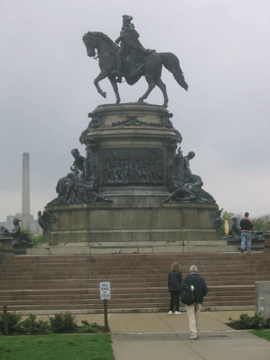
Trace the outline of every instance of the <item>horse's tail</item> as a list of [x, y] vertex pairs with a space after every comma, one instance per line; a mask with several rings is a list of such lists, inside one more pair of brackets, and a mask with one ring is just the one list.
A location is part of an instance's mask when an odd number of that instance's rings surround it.
[[172, 73], [175, 79], [181, 87], [182, 87], [187, 91], [188, 89], [188, 85], [185, 80], [183, 73], [180, 67], [179, 59], [172, 53], [160, 53], [160, 54], [162, 61], [162, 62], [166, 69]]

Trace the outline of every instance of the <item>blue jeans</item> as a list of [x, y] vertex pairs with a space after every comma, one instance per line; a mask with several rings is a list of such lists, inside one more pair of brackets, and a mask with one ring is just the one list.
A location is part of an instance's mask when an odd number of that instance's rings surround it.
[[242, 232], [241, 235], [241, 249], [245, 249], [247, 246], [247, 252], [251, 252], [251, 236], [252, 238], [251, 232]]

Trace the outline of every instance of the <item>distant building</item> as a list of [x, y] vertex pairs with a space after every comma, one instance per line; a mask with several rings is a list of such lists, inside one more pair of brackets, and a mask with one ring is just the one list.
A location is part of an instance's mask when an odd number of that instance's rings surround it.
[[[21, 220], [22, 220], [22, 213], [16, 213], [15, 215], [11, 215], [11, 214], [6, 217], [6, 221], [0, 223], [0, 226], [4, 226], [6, 228], [10, 231], [14, 228], [13, 221], [13, 220], [15, 217]], [[38, 223], [38, 222], [34, 217], [33, 215], [30, 215], [30, 228], [29, 230], [36, 236], [40, 235], [42, 234], [42, 230]], [[23, 230], [22, 222], [21, 225], [21, 226]]]

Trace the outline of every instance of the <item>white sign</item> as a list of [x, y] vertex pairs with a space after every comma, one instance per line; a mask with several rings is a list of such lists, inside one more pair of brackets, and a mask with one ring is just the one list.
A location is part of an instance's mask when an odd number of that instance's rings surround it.
[[111, 299], [111, 286], [110, 282], [100, 282], [100, 299], [102, 300], [106, 300]]

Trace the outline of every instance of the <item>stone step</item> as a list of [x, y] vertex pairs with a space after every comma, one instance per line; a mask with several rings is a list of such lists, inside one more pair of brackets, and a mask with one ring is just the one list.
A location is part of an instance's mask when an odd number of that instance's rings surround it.
[[111, 264], [117, 262], [122, 261], [128, 264], [128, 262], [133, 261], [137, 262], [140, 261], [144, 262], [150, 260], [158, 262], [160, 258], [164, 261], [181, 261], [193, 259], [204, 261], [214, 261], [218, 262], [219, 259], [226, 260], [230, 260], [241, 261], [248, 257], [254, 260], [258, 259], [262, 260], [266, 260], [268, 256], [263, 253], [240, 254], [238, 253], [223, 254], [217, 253], [218, 254], [204, 253], [199, 254], [187, 253], [183, 254], [151, 254], [147, 255], [135, 254], [127, 255], [129, 254], [92, 255], [62, 256], [22, 256], [14, 257], [13, 260], [6, 260], [7, 264], [11, 263], [13, 264], [26, 262], [24, 263], [67, 263], [71, 264], [76, 262], [85, 263], [91, 262], [92, 263], [99, 263], [101, 258], [105, 263]]
[[[99, 288], [95, 287], [90, 290], [89, 288], [61, 289], [48, 289], [46, 290], [42, 289], [6, 290], [2, 290], [0, 294], [2, 298], [37, 298], [45, 296], [55, 296], [59, 297], [66, 296], [75, 297], [86, 296], [95, 294], [99, 296]], [[143, 288], [139, 287], [125, 288], [113, 288], [113, 292], [114, 296], [119, 296], [131, 294], [134, 296], [140, 295], [143, 290], [145, 294], [154, 294], [158, 296], [169, 292], [166, 286], [162, 287], [153, 287]], [[214, 287], [208, 286], [209, 290], [208, 296], [210, 294], [212, 295], [210, 296], [230, 293], [233, 295], [238, 294], [254, 294], [254, 285], [249, 286], [222, 286]]]
[[[162, 288], [167, 285], [167, 281], [160, 281], [148, 279], [135, 279], [131, 281], [133, 282], [128, 282], [124, 279], [120, 279], [114, 280], [103, 278], [104, 279], [89, 281], [81, 281], [81, 279], [77, 279], [63, 280], [60, 279], [49, 281], [42, 280], [38, 281], [34, 280], [25, 282], [16, 281], [18, 282], [1, 282], [0, 291], [14, 290], [33, 289], [50, 289], [76, 289], [80, 288], [87, 289], [91, 290], [95, 288], [99, 288], [100, 281], [111, 281], [111, 288], [119, 288], [121, 287], [126, 288], [141, 287], [145, 289], [149, 287], [155, 288], [158, 287]], [[254, 285], [254, 281], [270, 281], [270, 276], [265, 277], [257, 277], [254, 279], [247, 279], [239, 284], [239, 279], [236, 278], [231, 280], [214, 280], [210, 279], [206, 281], [208, 286], [208, 287], [215, 286], [224, 286], [247, 285]]]
[[[74, 279], [84, 279], [97, 280], [105, 278], [116, 279], [127, 278], [131, 279], [142, 278], [154, 278], [162, 280], [167, 280], [169, 270], [164, 271], [152, 269], [153, 270], [149, 269], [146, 271], [141, 270], [132, 272], [119, 271], [115, 272], [105, 272], [77, 271], [72, 272], [68, 271], [43, 272], [41, 271], [36, 272], [32, 271], [30, 272], [16, 273], [18, 272], [2, 274], [2, 272], [0, 276], [0, 281], [9, 281], [14, 279], [14, 278], [18, 281], [22, 281], [30, 279], [43, 280], [50, 280], [63, 278]], [[234, 271], [226, 272], [200, 271], [201, 276], [206, 279], [210, 278], [214, 280], [222, 278], [231, 279], [238, 277], [242, 279], [251, 278], [255, 276], [270, 276], [270, 271], [264, 270], [253, 269], [252, 271], [241, 272], [237, 272], [237, 276]], [[187, 272], [182, 272], [183, 277], [189, 273]]]
[[99, 270], [106, 269], [111, 269], [112, 267], [118, 270], [129, 270], [136, 269], [139, 265], [143, 268], [146, 268], [150, 266], [154, 267], [158, 267], [164, 269], [170, 268], [171, 264], [176, 261], [180, 264], [181, 267], [189, 269], [190, 264], [194, 263], [199, 264], [205, 268], [210, 268], [217, 267], [221, 265], [229, 269], [235, 267], [239, 267], [239, 265], [245, 265], [248, 267], [255, 267], [255, 266], [263, 268], [263, 267], [267, 266], [268, 262], [267, 260], [263, 261], [258, 260], [247, 263], [246, 259], [240, 260], [220, 260], [215, 262], [211, 260], [205, 261], [201, 261], [197, 259], [192, 259], [184, 262], [179, 259], [175, 259], [168, 261], [162, 261], [162, 263], [156, 261], [134, 262], [122, 263], [120, 260], [116, 263], [107, 263], [103, 262], [95, 263], [89, 263], [83, 266], [80, 262], [71, 264], [67, 263], [62, 264], [58, 262], [52, 263], [27, 263], [9, 264], [5, 266], [5, 270], [17, 270], [17, 271], [33, 269], [37, 269], [41, 268], [50, 270], [52, 266], [54, 266], [59, 269], [67, 267], [73, 269], [78, 268], [84, 270], [88, 268], [94, 268]]
[[[1, 285], [0, 288], [0, 294], [3, 291], [20, 289], [18, 290], [29, 289], [36, 289], [34, 290], [43, 289], [67, 289], [65, 288], [73, 289], [77, 289], [79, 285], [80, 288], [89, 289], [97, 288], [99, 285], [99, 281], [95, 284], [89, 284], [67, 283], [63, 284], [62, 282], [58, 283], [54, 282], [55, 283], [45, 283], [37, 284], [33, 283], [23, 284], [5, 285], [7, 286]], [[231, 282], [227, 281], [219, 282], [208, 281], [208, 286], [219, 285], [229, 286], [230, 285], [239, 285], [239, 281], [236, 280]], [[145, 282], [147, 283], [137, 282], [138, 287], [147, 289], [149, 286], [156, 287], [163, 287], [165, 282], [159, 283], [153, 283]], [[135, 281], [133, 284], [126, 284], [125, 282], [119, 283], [111, 283], [111, 288], [117, 288], [121, 286], [125, 288], [132, 288], [136, 285]], [[245, 283], [240, 285], [254, 285], [254, 281], [250, 280]], [[260, 281], [266, 281], [263, 277]], [[268, 277], [267, 281], [270, 280]]]
[[[74, 304], [78, 304], [85, 303], [94, 304], [100, 302], [100, 298], [99, 294], [92, 295], [86, 294], [84, 296], [76, 297], [75, 295], [71, 296], [43, 296], [39, 298], [26, 298], [18, 299], [20, 298], [1, 297], [0, 306], [6, 305], [9, 306], [9, 304], [22, 306], [25, 305], [44, 305], [64, 303]], [[113, 302], [125, 304], [125, 302], [144, 302], [146, 303], [151, 302], [164, 301], [165, 303], [169, 301], [169, 297], [166, 293], [164, 294], [148, 294], [147, 297], [142, 294], [130, 294], [125, 296], [118, 294], [112, 295], [112, 304]], [[204, 301], [206, 304], [216, 302], [223, 301], [229, 304], [236, 301], [249, 301], [249, 303], [254, 303], [254, 294], [245, 294], [234, 296], [230, 293], [231, 294], [221, 294], [218, 296], [212, 296], [212, 294], [207, 295]]]
[[[23, 310], [27, 308], [34, 310], [37, 309], [58, 309], [62, 307], [62, 309], [78, 309], [83, 308], [102, 309], [104, 306], [103, 301], [99, 299], [86, 299], [86, 300], [77, 302], [75, 301], [45, 301], [42, 303], [25, 302], [16, 304], [16, 302], [13, 304], [7, 304], [9, 312], [14, 308]], [[128, 308], [143, 307], [147, 308], [150, 304], [154, 307], [161, 307], [168, 308], [170, 301], [169, 297], [165, 299], [149, 299], [147, 302], [147, 299], [139, 299], [135, 301], [131, 299], [123, 304], [122, 302], [117, 299], [113, 300], [113, 299], [108, 300], [108, 308]], [[229, 301], [221, 299], [220, 300], [212, 299], [214, 300], [204, 301], [203, 304], [205, 307], [212, 306], [232, 306], [251, 305], [250, 300], [240, 299], [235, 299]], [[179, 305], [183, 307], [183, 304]]]
[[[23, 281], [29, 279], [44, 280], [59, 279], [64, 277], [71, 279], [83, 279], [98, 280], [102, 278], [119, 279], [123, 278], [136, 279], [146, 278], [167, 279], [168, 276], [167, 271], [162, 273], [160, 271], [148, 270], [146, 274], [144, 271], [127, 273], [125, 272], [109, 273], [103, 273], [99, 274], [97, 273], [93, 274], [89, 272], [80, 272], [82, 271], [70, 272], [69, 271], [59, 272], [55, 271], [55, 273], [51, 272], [50, 273], [44, 272], [26, 272], [22, 274], [1, 274], [0, 279], [2, 281], [8, 281], [12, 279], [16, 278], [17, 281]], [[237, 273], [229, 272], [224, 275], [224, 272], [200, 272], [201, 276], [206, 279], [210, 278], [214, 280], [223, 277], [227, 279], [230, 279], [238, 277], [242, 279], [259, 276], [270, 276], [270, 271], [261, 271], [255, 270], [249, 272]], [[185, 276], [186, 272], [182, 274]]]
[[[83, 309], [87, 309], [96, 310], [92, 312], [99, 312], [103, 313], [104, 309], [102, 300], [99, 304], [91, 304], [87, 303], [75, 304], [70, 304], [62, 303], [58, 305], [52, 304], [54, 305], [19, 305], [21, 306], [12, 305], [8, 306], [8, 311], [27, 311], [27, 313], [32, 313], [37, 310], [45, 311], [48, 310], [56, 310], [56, 312], [61, 312], [78, 309], [80, 313]], [[169, 305], [169, 299], [165, 302], [154, 302], [150, 303], [140, 302], [125, 303], [124, 305], [118, 302], [115, 304], [111, 303], [111, 300], [108, 300], [108, 311], [112, 313], [117, 309], [121, 312], [125, 312], [125, 310], [130, 309], [130, 311], [135, 312], [131, 309], [137, 309], [137, 312], [143, 311], [149, 308], [153, 310], [156, 309], [159, 311], [168, 311]], [[228, 304], [226, 301], [204, 302], [203, 305], [205, 310], [212, 308], [223, 307], [224, 309], [228, 308], [238, 307], [238, 309], [249, 306], [250, 309], [255, 309], [255, 305], [252, 304], [248, 301], [232, 301]], [[180, 305], [180, 309], [182, 312], [185, 308]]]
[[175, 261], [179, 262], [184, 275], [188, 274], [190, 265], [194, 263], [198, 265], [200, 273], [206, 281], [209, 288], [209, 292], [204, 301], [205, 306], [210, 309], [224, 308], [228, 307], [241, 308], [246, 307], [255, 308], [254, 280], [270, 280], [270, 255], [260, 254], [196, 254], [186, 254], [138, 255], [108, 255], [86, 256], [56, 256], [16, 257], [7, 261], [1, 266], [0, 285], [0, 305], [8, 305], [9, 310], [18, 310], [26, 312], [70, 310], [74, 311], [103, 312], [103, 302], [99, 298], [99, 281], [111, 281], [112, 299], [108, 301], [108, 307], [117, 311], [154, 311], [167, 310], [170, 296], [167, 289], [167, 278], [171, 265]]
[[[32, 290], [32, 289], [28, 291], [24, 290], [18, 291], [1, 291], [1, 299], [12, 299], [16, 300], [29, 299], [54, 298], [77, 298], [94, 297], [99, 296], [99, 288], [95, 288], [91, 290], [87, 289], [65, 290], [59, 291], [61, 290]], [[168, 294], [168, 290], [166, 287], [160, 288], [162, 287], [156, 288], [152, 287], [148, 288], [133, 288], [121, 289], [123, 288], [112, 288], [112, 296], [115, 297], [131, 296], [138, 297], [142, 296], [142, 292], [146, 296], [163, 296]], [[239, 288], [231, 287], [210, 288], [207, 297], [212, 296], [227, 296], [229, 293], [229, 296], [240, 296], [244, 295], [246, 296], [250, 295], [254, 296], [254, 287]]]
[[[116, 282], [118, 281], [121, 282], [125, 280], [140, 281], [152, 281], [167, 282], [168, 275], [167, 272], [164, 274], [157, 274], [153, 273], [141, 274], [108, 274], [96, 274], [94, 275], [85, 273], [83, 274], [57, 274], [48, 276], [39, 274], [32, 274], [21, 276], [15, 276], [9, 275], [1, 277], [1, 284], [14, 283], [25, 283], [34, 281], [39, 282], [43, 281], [45, 282], [52, 281], [52, 282], [60, 280], [67, 281], [72, 281], [79, 280], [81, 283], [84, 279], [85, 282], [94, 282], [103, 281], [103, 279], [107, 279]], [[205, 273], [201, 272], [201, 276], [208, 281], [227, 281], [232, 281], [238, 279], [244, 281], [251, 279], [254, 280], [263, 277], [269, 278], [270, 274], [269, 272], [257, 272], [251, 273], [247, 276], [246, 274], [242, 275], [238, 274], [227, 274], [225, 275], [221, 273], [213, 276], [211, 273]]]
[[[47, 272], [58, 271], [60, 272], [69, 270], [70, 271], [85, 271], [108, 272], [113, 268], [115, 272], [127, 271], [128, 272], [137, 271], [141, 271], [147, 269], [166, 271], [169, 271], [172, 263], [164, 264], [154, 263], [150, 262], [152, 263], [142, 264], [141, 263], [135, 264], [130, 263], [126, 265], [113, 265], [107, 266], [101, 264], [97, 265], [93, 264], [86, 267], [80, 267], [79, 264], [72, 266], [65, 264], [65, 266], [59, 266], [59, 264], [51, 264], [48, 267], [43, 264], [39, 264], [38, 266], [22, 266], [6, 267], [0, 272], [4, 274], [16, 272], [18, 273], [32, 271], [36, 272], [43, 271]], [[220, 268], [222, 268], [222, 271], [231, 272], [237, 269], [241, 272], [250, 271], [254, 269], [262, 270], [265, 269], [267, 270], [267, 263], [257, 262], [246, 264], [245, 262], [241, 263], [236, 263], [228, 264], [228, 262], [220, 262], [216, 264], [204, 264], [196, 261], [198, 267], [205, 272], [215, 270], [216, 272]], [[180, 267], [183, 272], [188, 272], [191, 262], [188, 262], [186, 265], [180, 262]]]
[[[12, 301], [11, 306], [18, 306], [22, 307], [27, 306], [33, 306], [34, 309], [37, 306], [43, 307], [52, 306], [58, 306], [62, 304], [64, 307], [71, 306], [79, 306], [83, 307], [90, 304], [93, 307], [103, 307], [103, 301], [97, 298], [73, 299], [54, 299], [34, 300]], [[123, 306], [123, 300], [126, 307], [135, 307], [135, 304], [145, 304], [144, 307], [149, 307], [149, 304], [162, 304], [165, 306], [169, 306], [170, 300], [168, 296], [163, 298], [151, 297], [126, 298], [113, 298], [113, 297], [109, 300], [110, 306], [117, 307]], [[228, 296], [227, 298], [217, 297], [210, 297], [205, 299], [204, 303], [206, 306], [215, 304], [218, 305], [234, 305], [238, 304], [249, 305], [254, 301], [254, 297], [244, 297], [244, 296], [232, 299]], [[0, 306], [6, 305], [10, 308], [9, 302], [5, 301], [0, 301]]]
[[[149, 264], [150, 265], [144, 266], [138, 264], [137, 266], [121, 267], [101, 267], [93, 266], [86, 268], [75, 267], [73, 268], [68, 266], [60, 268], [56, 266], [51, 266], [50, 269], [45, 268], [41, 267], [35, 268], [6, 268], [1, 270], [1, 276], [6, 275], [18, 275], [28, 273], [45, 273], [52, 274], [56, 272], [62, 273], [65, 272], [73, 273], [75, 272], [82, 273], [86, 272], [88, 273], [95, 274], [112, 273], [112, 268], [114, 274], [121, 273], [141, 273], [147, 270], [151, 272], [155, 272], [166, 273], [171, 269], [171, 266], [161, 266]], [[200, 268], [200, 273], [233, 273], [237, 270], [240, 274], [249, 273], [255, 271], [259, 271], [268, 272], [270, 271], [267, 265], [248, 265], [244, 267], [244, 265], [240, 264], [233, 266], [226, 266], [219, 262], [219, 267], [216, 268], [215, 265], [206, 266], [201, 264], [196, 265]], [[189, 266], [185, 267], [180, 264], [180, 268], [183, 273], [189, 272]]]

